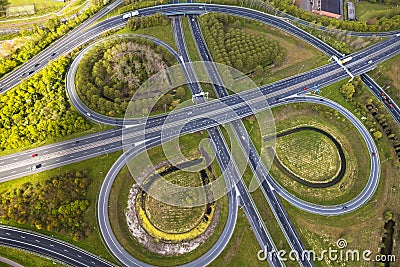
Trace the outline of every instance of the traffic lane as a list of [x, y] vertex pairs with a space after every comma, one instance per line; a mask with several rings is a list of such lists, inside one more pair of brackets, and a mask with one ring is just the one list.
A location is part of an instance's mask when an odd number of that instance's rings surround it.
[[[267, 248], [268, 253], [276, 249], [276, 248], [261, 218], [256, 209], [254, 204], [244, 183], [239, 174], [236, 164], [228, 151], [226, 142], [218, 128], [209, 129], [210, 137], [213, 141], [212, 146], [214, 153], [217, 157], [218, 162], [222, 170], [224, 176], [227, 176], [230, 180], [231, 185], [235, 186], [235, 188], [227, 189], [232, 191], [237, 190], [241, 200], [242, 200], [242, 206], [259, 243], [262, 249]], [[284, 266], [275, 255], [277, 254], [273, 254], [273, 258], [268, 257], [268, 261], [273, 266]]]
[[73, 266], [115, 266], [95, 255], [76, 247], [62, 241], [39, 234], [33, 233], [19, 229], [7, 227], [8, 226], [0, 226], [0, 243], [4, 245], [15, 247], [44, 255]]
[[[399, 125], [400, 123], [400, 110], [396, 103], [390, 97], [371, 77], [366, 74], [361, 74], [361, 78], [365, 84], [366, 84], [368, 89], [379, 99], [380, 99], [386, 108]], [[388, 102], [383, 99], [382, 94], [384, 94], [388, 99], [393, 106], [393, 107], [390, 106]]]
[[[16, 163], [14, 162], [24, 160], [35, 158], [40, 159], [44, 155], [77, 147], [91, 143], [94, 143], [101, 140], [112, 137], [120, 136], [122, 132], [122, 129], [113, 129], [99, 132], [91, 134], [85, 135], [81, 137], [70, 139], [66, 141], [63, 141], [52, 144], [42, 146], [3, 156], [0, 157], [0, 166]], [[36, 154], [36, 156], [32, 156]]]

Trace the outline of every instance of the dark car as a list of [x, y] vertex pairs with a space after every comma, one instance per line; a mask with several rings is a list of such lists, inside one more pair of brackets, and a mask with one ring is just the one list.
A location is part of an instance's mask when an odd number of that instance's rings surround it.
[[30, 169], [31, 171], [35, 171], [37, 169], [41, 167], [41, 164], [36, 164], [38, 165], [33, 165]]

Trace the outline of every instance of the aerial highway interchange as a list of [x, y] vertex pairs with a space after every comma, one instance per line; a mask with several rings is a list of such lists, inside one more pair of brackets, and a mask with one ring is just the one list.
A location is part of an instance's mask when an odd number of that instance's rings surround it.
[[[231, 123], [238, 141], [243, 149], [253, 170], [291, 248], [301, 253], [304, 247], [280, 202], [279, 195], [296, 207], [312, 213], [327, 215], [336, 215], [350, 212], [359, 208], [371, 198], [378, 186], [380, 174], [380, 161], [374, 141], [368, 131], [356, 117], [344, 108], [332, 101], [324, 98], [306, 95], [310, 90], [303, 90], [315, 84], [323, 87], [343, 79], [350, 79], [347, 71], [339, 64], [334, 61], [324, 66], [274, 83], [231, 95], [226, 92], [218, 72], [213, 64], [205, 64], [205, 68], [214, 86], [218, 99], [206, 101], [203, 97], [195, 97], [196, 109], [191, 106], [175, 111], [169, 115], [161, 115], [147, 118], [126, 120], [112, 118], [96, 113], [84, 105], [77, 95], [73, 78], [80, 60], [88, 47], [77, 56], [72, 64], [66, 80], [68, 93], [73, 104], [86, 118], [116, 127], [114, 129], [6, 156], [0, 158], [0, 180], [5, 181], [31, 174], [29, 167], [36, 162], [40, 162], [42, 171], [116, 151], [129, 148], [129, 152], [122, 155], [109, 171], [100, 190], [97, 206], [98, 224], [104, 240], [109, 249], [120, 262], [127, 266], [149, 266], [128, 254], [118, 242], [113, 234], [108, 218], [108, 200], [112, 183], [123, 166], [131, 159], [141, 152], [184, 134], [207, 130], [213, 142], [213, 148], [227, 185], [236, 189], [229, 191], [229, 219], [221, 236], [211, 250], [186, 266], [205, 266], [218, 256], [230, 239], [235, 226], [238, 205], [243, 206], [261, 248], [276, 249], [274, 242], [268, 232], [247, 189], [237, 170], [218, 125]], [[317, 205], [298, 199], [278, 184], [265, 168], [240, 119], [268, 108], [298, 102], [316, 103], [328, 106], [337, 110], [355, 126], [362, 136], [371, 156], [371, 165], [370, 176], [366, 186], [358, 196], [349, 202], [338, 205]], [[148, 36], [150, 40], [168, 49], [183, 68], [186, 78], [190, 81], [196, 80], [182, 32], [181, 18], [186, 14], [196, 46], [203, 61], [210, 61], [211, 57], [201, 33], [196, 16], [209, 12], [217, 12], [240, 16], [272, 25], [306, 41], [329, 56], [335, 56], [342, 59], [349, 56], [343, 55], [320, 40], [282, 19], [257, 11], [245, 8], [208, 4], [183, 3], [150, 7], [138, 11], [142, 15], [150, 15], [159, 12], [178, 15], [172, 17], [172, 25], [178, 52], [158, 39]], [[107, 31], [122, 27], [127, 21], [121, 14], [100, 22], [89, 28], [79, 27], [4, 78], [0, 82], [0, 92], [4, 93], [60, 55], [67, 53]], [[74, 266], [107, 266], [111, 264], [68, 244], [18, 229], [4, 227], [0, 228], [0, 243], [36, 252]], [[400, 38], [398, 32], [385, 33], [388, 39], [351, 55], [352, 60], [343, 66], [355, 76], [361, 75], [367, 87], [378, 97], [383, 91], [366, 73], [385, 60], [399, 54]], [[86, 22], [85, 27], [119, 5], [118, 1], [101, 11], [90, 21]], [[400, 112], [396, 104], [392, 107], [383, 102], [396, 121], [400, 121]], [[201, 84], [192, 82], [189, 87], [193, 96], [202, 92]], [[268, 259], [271, 266], [285, 266], [278, 258]], [[314, 266], [311, 260], [299, 260], [300, 266]], [[161, 130], [168, 132], [168, 138], [161, 138]], [[38, 158], [31, 158], [32, 152], [38, 153]]]

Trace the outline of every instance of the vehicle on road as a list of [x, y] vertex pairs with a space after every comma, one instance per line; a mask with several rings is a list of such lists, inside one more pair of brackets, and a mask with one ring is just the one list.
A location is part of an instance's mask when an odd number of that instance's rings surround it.
[[35, 153], [31, 155], [33, 156], [31, 157], [34, 157], [39, 156], [37, 155], [39, 154]]
[[34, 165], [31, 167], [30, 168], [31, 171], [34, 171], [41, 167], [41, 164], [36, 164], [38, 165]]
[[139, 13], [136, 9], [135, 11], [129, 12], [123, 15], [122, 18], [124, 19], [128, 19], [134, 16], [138, 16], [139, 14]]

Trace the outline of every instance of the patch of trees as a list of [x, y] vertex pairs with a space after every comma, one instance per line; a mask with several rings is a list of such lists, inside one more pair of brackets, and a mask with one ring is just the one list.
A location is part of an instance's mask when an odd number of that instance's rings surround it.
[[68, 171], [51, 178], [40, 183], [33, 184], [29, 182], [1, 193], [1, 197], [0, 216], [3, 220], [7, 220], [31, 226], [37, 229], [43, 229], [56, 232], [70, 236], [73, 240], [78, 241], [87, 236], [90, 231], [86, 222], [84, 221], [83, 214], [89, 205], [89, 201], [85, 197], [91, 181], [86, 171]]
[[91, 127], [77, 112], [73, 110], [65, 92], [65, 84], [64, 77], [70, 62], [68, 58], [63, 57], [58, 60], [53, 62], [38, 73], [29, 79], [23, 80], [19, 86], [0, 95], [0, 150], [10, 149], [27, 146], [37, 142], [41, 142], [49, 138], [66, 136], [76, 132], [87, 130]]
[[[400, 15], [396, 15], [390, 18], [385, 17], [375, 20], [368, 22], [368, 23], [360, 21], [348, 21], [329, 18], [325, 16], [320, 16], [310, 12], [305, 11], [294, 5], [292, 0], [268, 0], [269, 3], [273, 5], [280, 10], [284, 12], [307, 21], [312, 21], [324, 26], [331, 26], [335, 28], [339, 28], [344, 30], [355, 31], [369, 31], [373, 32], [378, 31], [387, 31], [394, 30], [400, 28]], [[389, 0], [396, 3], [400, 2], [397, 0]]]
[[231, 66], [245, 73], [254, 71], [260, 74], [272, 65], [280, 65], [284, 59], [285, 55], [284, 49], [278, 45], [278, 42], [271, 40], [261, 35], [250, 34], [241, 29], [244, 20], [224, 14], [210, 14], [202, 17], [203, 32], [209, 48], [215, 61], [221, 63]]
[[[92, 109], [102, 114], [120, 117], [124, 115], [129, 102], [140, 86], [152, 75], [167, 67], [167, 62], [173, 61], [172, 55], [161, 47], [157, 47], [152, 41], [139, 38], [134, 40], [124, 38], [122, 39], [110, 39], [106, 41], [100, 46], [93, 47], [84, 57], [79, 66], [76, 77], [76, 85], [79, 93], [83, 101]], [[148, 100], [148, 96], [144, 96], [140, 101], [140, 109], [147, 107]]]
[[11, 54], [5, 57], [0, 57], [0, 78], [5, 74], [13, 70], [13, 69], [27, 61], [48, 46], [54, 41], [61, 37], [84, 21], [99, 10], [102, 7], [97, 5], [92, 5], [92, 6], [76, 17], [65, 22], [63, 19], [52, 18], [47, 20], [43, 27], [35, 25], [31, 31], [23, 30], [19, 33], [23, 37], [29, 36], [24, 43], [25, 44]]
[[169, 18], [164, 16], [160, 13], [150, 16], [138, 16], [132, 17], [128, 20], [127, 25], [128, 28], [134, 31], [140, 29], [151, 27], [160, 26], [165, 26], [170, 24], [170, 20]]

